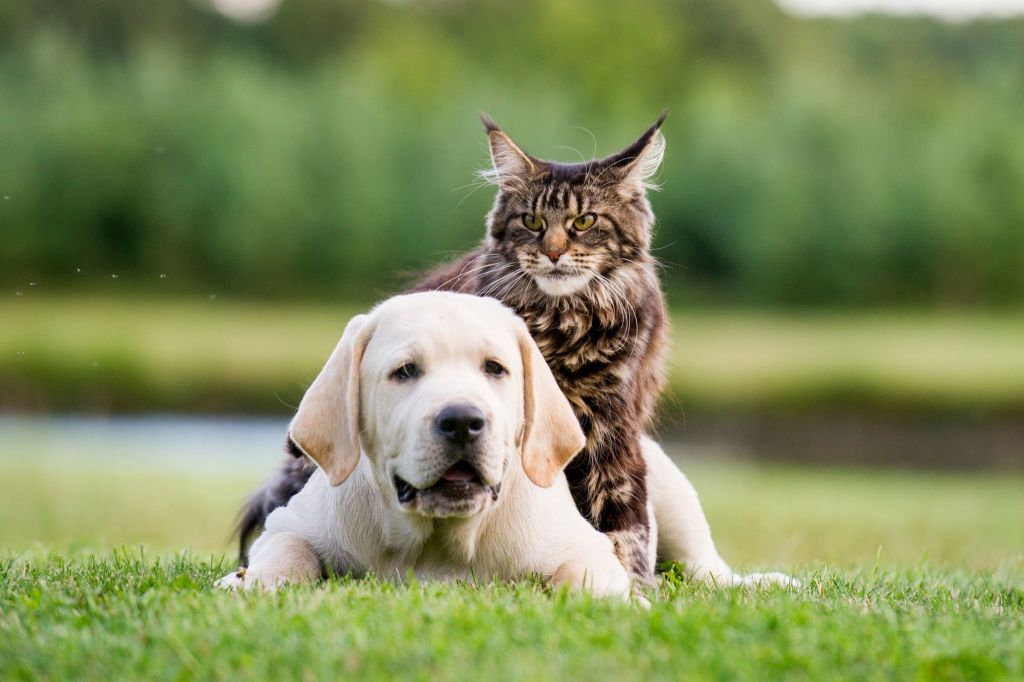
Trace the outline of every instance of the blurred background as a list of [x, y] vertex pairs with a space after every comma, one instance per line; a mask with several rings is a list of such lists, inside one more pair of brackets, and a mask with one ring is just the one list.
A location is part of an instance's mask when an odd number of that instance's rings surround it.
[[1024, 540], [1024, 117], [1024, 1], [988, 0], [657, 0], [640, 4], [610, 1], [306, 0], [0, 0], [0, 548], [102, 548], [126, 543], [224, 552], [236, 504], [279, 458], [286, 421], [352, 315], [415, 280], [415, 273], [476, 245], [494, 191], [474, 179], [488, 158], [478, 112], [487, 111], [530, 153], [563, 161], [602, 156], [624, 147], [668, 107], [668, 150], [653, 203], [658, 220], [655, 250], [674, 322], [671, 369], [658, 432], [700, 489], [727, 557], [751, 564], [930, 560], [992, 569], [1023, 564]]

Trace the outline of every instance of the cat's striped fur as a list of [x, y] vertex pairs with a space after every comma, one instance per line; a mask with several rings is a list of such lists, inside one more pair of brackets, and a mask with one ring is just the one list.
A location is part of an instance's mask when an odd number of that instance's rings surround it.
[[[606, 159], [577, 164], [552, 163], [527, 155], [498, 127], [485, 118], [494, 166], [487, 174], [500, 187], [488, 219], [488, 234], [479, 248], [428, 275], [414, 290], [443, 289], [496, 297], [523, 316], [587, 435], [587, 447], [565, 470], [578, 508], [591, 523], [611, 536], [621, 559], [634, 578], [645, 583], [654, 579], [648, 555], [649, 536], [645, 466], [638, 440], [651, 421], [655, 401], [661, 386], [666, 317], [650, 247], [654, 217], [645, 192], [663, 156], [662, 117], [630, 147]], [[279, 491], [296, 489], [295, 465], [253, 498], [242, 528], [242, 542], [266, 515], [267, 500], [280, 500]], [[590, 214], [594, 224], [582, 230], [575, 220]]]

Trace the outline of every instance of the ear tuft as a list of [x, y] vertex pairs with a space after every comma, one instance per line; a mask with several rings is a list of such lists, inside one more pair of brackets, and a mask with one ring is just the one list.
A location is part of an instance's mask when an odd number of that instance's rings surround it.
[[646, 190], [658, 190], [660, 187], [654, 179], [663, 161], [666, 148], [666, 139], [659, 128], [653, 135], [648, 144], [641, 153], [627, 176]]
[[479, 115], [482, 123], [487, 133], [495, 132], [496, 131], [500, 131], [499, 127], [487, 113], [481, 112]]

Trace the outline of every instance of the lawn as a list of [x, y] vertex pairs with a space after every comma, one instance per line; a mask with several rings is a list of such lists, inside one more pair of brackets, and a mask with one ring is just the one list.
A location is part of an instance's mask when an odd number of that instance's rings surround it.
[[135, 552], [110, 557], [19, 561], [0, 568], [0, 670], [9, 679], [295, 679], [426, 680], [911, 679], [934, 680], [1015, 679], [1024, 675], [1024, 589], [1005, 577], [918, 568], [899, 571], [873, 570], [852, 574], [823, 570], [802, 572], [806, 587], [796, 591], [725, 591], [692, 586], [670, 575], [650, 611], [626, 605], [551, 594], [535, 583], [477, 588], [426, 583], [406, 586], [340, 579], [312, 588], [288, 588], [277, 594], [241, 596], [216, 592], [209, 584], [225, 567], [187, 556], [152, 560]]
[[976, 679], [1021, 678], [1024, 670], [1024, 478], [1015, 475], [943, 474], [802, 469], [682, 458], [681, 462], [699, 488], [723, 555], [739, 566], [791, 570], [805, 582], [800, 590], [728, 591], [687, 584], [676, 572], [666, 577], [650, 610], [551, 593], [533, 581], [510, 586], [408, 585], [336, 579], [312, 588], [290, 588], [274, 595], [225, 595], [211, 589], [211, 581], [234, 566], [228, 537], [231, 517], [241, 496], [269, 468], [270, 460], [196, 473], [173, 463], [114, 464], [96, 452], [70, 458], [19, 445], [16, 452], [0, 447], [0, 677], [19, 679], [191, 679], [195, 678], [520, 679]]
[[[353, 305], [250, 303], [205, 297], [169, 299], [74, 297], [47, 297], [32, 293], [0, 299], [0, 407], [140, 411], [154, 410], [287, 413], [329, 354], [349, 317], [360, 309]], [[676, 310], [666, 407], [675, 412], [690, 408], [795, 408], [836, 406], [894, 410], [964, 410], [994, 409], [1024, 414], [1024, 315], [1016, 313], [979, 314], [906, 312], [834, 313], [776, 313]]]

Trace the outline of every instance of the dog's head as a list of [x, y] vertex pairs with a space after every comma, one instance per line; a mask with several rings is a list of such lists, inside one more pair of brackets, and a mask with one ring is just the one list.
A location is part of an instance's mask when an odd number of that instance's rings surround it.
[[351, 320], [330, 359], [305, 395], [290, 428], [290, 439], [321, 466], [333, 486], [343, 483], [356, 467], [361, 451], [366, 455], [380, 486], [402, 509], [432, 517], [467, 516], [483, 511], [499, 497], [502, 482], [518, 457], [528, 477], [539, 486], [549, 487], [566, 464], [584, 446], [586, 437], [522, 320], [495, 300], [460, 294], [431, 292], [396, 297]]

